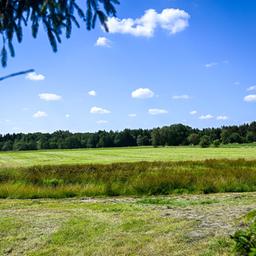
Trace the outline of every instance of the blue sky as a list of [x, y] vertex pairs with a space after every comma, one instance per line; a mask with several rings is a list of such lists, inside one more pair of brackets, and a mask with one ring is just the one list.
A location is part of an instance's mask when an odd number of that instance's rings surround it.
[[256, 76], [255, 72], [256, 56], [256, 2], [252, 0], [145, 0], [135, 1], [121, 0], [121, 4], [118, 8], [118, 19], [111, 19], [109, 24], [111, 33], [105, 33], [99, 25], [94, 31], [88, 32], [85, 28], [74, 29], [71, 39], [62, 42], [56, 55], [52, 52], [45, 33], [41, 32], [36, 40], [32, 39], [29, 29], [24, 32], [23, 44], [15, 44], [16, 58], [8, 60], [8, 67], [0, 70], [2, 75], [31, 68], [36, 69], [36, 74], [32, 74], [28, 77], [22, 76], [0, 82], [0, 133], [26, 132], [64, 130], [78, 131], [119, 130], [126, 128], [149, 128], [176, 123], [182, 123], [199, 128], [243, 123], [256, 120]]

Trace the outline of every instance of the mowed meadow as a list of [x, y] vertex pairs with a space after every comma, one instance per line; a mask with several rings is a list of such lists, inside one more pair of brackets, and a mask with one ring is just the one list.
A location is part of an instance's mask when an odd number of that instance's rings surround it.
[[240, 144], [227, 145], [217, 148], [212, 147], [208, 148], [193, 147], [188, 146], [168, 147], [160, 147], [156, 148], [150, 147], [139, 147], [117, 148], [86, 149], [60, 150], [24, 151], [12, 152], [0, 152], [0, 168], [9, 167], [22, 167], [38, 165], [50, 165], [73, 164], [107, 164], [124, 162], [157, 161], [191, 161], [211, 159], [237, 159], [256, 160], [256, 143], [252, 144], [248, 144], [238, 145]]
[[0, 255], [167, 255], [194, 255], [207, 256], [234, 255], [237, 244], [231, 237], [241, 226], [241, 221], [256, 208], [256, 148], [254, 144], [245, 145], [228, 145], [219, 148], [179, 147], [147, 147], [125, 148], [33, 151], [7, 152], [0, 152]]

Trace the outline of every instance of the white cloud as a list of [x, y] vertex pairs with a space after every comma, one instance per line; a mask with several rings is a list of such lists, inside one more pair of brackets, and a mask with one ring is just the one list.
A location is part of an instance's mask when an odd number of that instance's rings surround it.
[[137, 116], [137, 114], [132, 113], [127, 115], [130, 117], [132, 117], [132, 118]]
[[250, 86], [252, 87], [247, 88], [247, 91], [255, 91], [256, 89], [256, 85], [254, 86]]
[[211, 68], [219, 64], [216, 62], [210, 62], [212, 63], [208, 63], [204, 66], [207, 68]]
[[94, 107], [91, 108], [90, 113], [93, 114], [109, 114], [112, 112], [110, 111], [109, 110], [94, 106]]
[[224, 115], [219, 115], [221, 116], [217, 116], [216, 119], [219, 120], [228, 120], [228, 117]]
[[28, 74], [27, 73], [26, 79], [34, 81], [40, 81], [45, 79], [45, 76], [41, 74], [37, 74], [36, 72], [32, 72]]
[[148, 112], [150, 115], [154, 115], [167, 114], [168, 112], [168, 111], [164, 109], [159, 109], [155, 108], [153, 109], [149, 109]]
[[209, 120], [214, 118], [215, 117], [209, 114], [205, 115], [201, 115], [199, 118], [199, 119], [204, 120]]
[[99, 120], [95, 122], [98, 124], [105, 124], [110, 123], [106, 120]]
[[96, 96], [97, 95], [96, 91], [92, 90], [88, 92], [88, 95], [91, 96]]
[[188, 27], [189, 23], [188, 21], [190, 17], [188, 13], [183, 10], [178, 9], [174, 9], [165, 9], [160, 13], [158, 13], [153, 9], [146, 10], [144, 15], [142, 17], [135, 19], [129, 18], [123, 19], [119, 19], [114, 17], [108, 18], [107, 24], [110, 33], [114, 33], [129, 34], [135, 36], [150, 37], [154, 36], [155, 30], [159, 27], [163, 29], [163, 30], [167, 30], [170, 34], [175, 34], [182, 31]]
[[96, 42], [95, 45], [95, 46], [102, 47], [110, 47], [111, 45], [111, 41], [105, 37], [99, 37]]
[[70, 114], [66, 114], [65, 116], [66, 118], [70, 118]]
[[136, 98], [143, 99], [152, 98], [154, 96], [154, 92], [148, 88], [140, 88], [136, 89], [136, 90], [132, 92], [131, 96], [133, 97], [131, 98]]
[[187, 100], [191, 98], [189, 95], [183, 94], [185, 95], [177, 95], [172, 97], [173, 100]]
[[32, 117], [36, 118], [40, 118], [47, 117], [48, 116], [46, 112], [42, 111], [38, 111], [32, 115], [34, 116]]
[[253, 95], [248, 95], [244, 97], [244, 101], [249, 102], [255, 102], [256, 100], [256, 94], [251, 94]]
[[59, 95], [50, 93], [42, 93], [40, 94], [39, 95], [40, 99], [47, 101], [58, 101], [62, 99], [63, 98]]
[[194, 110], [190, 112], [190, 115], [196, 115], [198, 112], [195, 110]]

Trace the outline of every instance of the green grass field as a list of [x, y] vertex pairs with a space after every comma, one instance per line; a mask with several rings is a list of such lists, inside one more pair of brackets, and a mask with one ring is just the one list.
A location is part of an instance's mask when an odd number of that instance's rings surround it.
[[242, 158], [250, 160], [256, 159], [256, 146], [252, 145], [248, 145], [236, 145], [217, 148], [182, 147], [161, 147], [157, 148], [149, 147], [120, 148], [98, 149], [61, 150], [32, 151], [12, 152], [0, 152], [0, 167], [21, 167], [37, 165], [74, 164], [100, 163], [104, 164], [108, 163], [125, 162], [152, 161], [179, 161], [194, 160], [217, 159], [235, 159]]
[[0, 169], [0, 198], [16, 198], [21, 199], [32, 198], [60, 198], [90, 196], [120, 196], [163, 195], [191, 193], [200, 193], [237, 192], [249, 192], [256, 191], [256, 160], [233, 160], [221, 159], [217, 160], [194, 161], [185, 161], [177, 162], [171, 161], [119, 163], [105, 164], [61, 165], [50, 165], [26, 167], [12, 167]]
[[94, 255], [98, 256], [133, 255], [216, 256], [233, 256], [234, 241], [229, 237], [238, 229], [244, 216], [256, 208], [256, 192], [248, 192], [256, 190], [256, 147], [252, 145], [229, 146], [218, 148], [177, 147], [155, 148], [148, 147], [136, 148], [60, 150], [17, 152], [0, 152], [0, 197], [6, 199], [0, 199], [0, 255], [26, 255], [43, 256]]
[[93, 199], [93, 198], [49, 200], [0, 200], [0, 255], [28, 255], [32, 256], [47, 255], [63, 256], [84, 255], [107, 256], [125, 255], [154, 256], [182, 256], [186, 255], [197, 256], [223, 256], [233, 255], [232, 251], [234, 244], [229, 235], [234, 233], [245, 214], [256, 207], [256, 193], [230, 194], [199, 195], [163, 197], [129, 198], [104, 198]]

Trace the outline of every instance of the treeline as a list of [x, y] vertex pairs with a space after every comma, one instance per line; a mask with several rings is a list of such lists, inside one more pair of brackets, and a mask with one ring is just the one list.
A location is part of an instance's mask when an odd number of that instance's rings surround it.
[[24, 133], [0, 135], [0, 151], [10, 151], [52, 149], [64, 149], [87, 148], [119, 147], [138, 146], [167, 146], [190, 145], [199, 145], [202, 147], [207, 147], [211, 145], [218, 146], [221, 144], [238, 143], [249, 143], [256, 142], [256, 122], [251, 123], [238, 126], [224, 126], [220, 128], [195, 129], [185, 125], [180, 124], [176, 124], [153, 129], [126, 129], [122, 131], [100, 131], [93, 133], [72, 133], [68, 131], [57, 131], [53, 133], [36, 133], [22, 134]]

